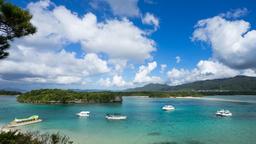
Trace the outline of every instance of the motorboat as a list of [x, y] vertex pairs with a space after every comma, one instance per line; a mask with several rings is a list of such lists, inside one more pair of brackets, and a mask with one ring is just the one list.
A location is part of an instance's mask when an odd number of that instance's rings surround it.
[[109, 120], [123, 120], [127, 119], [127, 116], [119, 114], [107, 114], [105, 118]]
[[224, 117], [228, 117], [232, 116], [232, 114], [229, 110], [225, 110], [224, 109], [217, 111], [216, 114], [218, 116]]
[[90, 113], [90, 111], [82, 111], [76, 114], [76, 115], [80, 117], [88, 117]]
[[32, 116], [31, 116], [27, 118], [19, 119], [15, 118], [14, 121], [16, 123], [21, 123], [28, 122], [35, 121], [39, 120], [39, 116], [38, 115], [34, 115]]
[[162, 110], [168, 111], [175, 110], [175, 107], [171, 105], [166, 105], [162, 107]]

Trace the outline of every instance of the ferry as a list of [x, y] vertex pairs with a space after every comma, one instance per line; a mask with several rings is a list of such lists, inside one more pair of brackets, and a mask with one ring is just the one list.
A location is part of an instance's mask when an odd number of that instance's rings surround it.
[[80, 117], [89, 117], [90, 111], [82, 111], [76, 114], [76, 115]]
[[42, 121], [39, 117], [38, 115], [35, 115], [31, 116], [27, 118], [19, 119], [15, 118], [14, 121], [10, 122], [7, 126], [8, 127], [16, 127], [20, 126], [27, 125], [40, 122]]
[[216, 116], [227, 117], [233, 116], [232, 115], [232, 114], [229, 110], [225, 110], [224, 109], [220, 110], [216, 112]]
[[105, 118], [109, 120], [123, 120], [127, 119], [127, 116], [122, 115], [118, 114], [107, 114]]
[[175, 110], [175, 107], [171, 105], [166, 105], [162, 107], [162, 110], [168, 111]]

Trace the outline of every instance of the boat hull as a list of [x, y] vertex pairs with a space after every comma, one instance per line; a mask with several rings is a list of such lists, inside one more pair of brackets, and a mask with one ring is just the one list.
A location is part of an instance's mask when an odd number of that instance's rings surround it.
[[89, 114], [76, 114], [77, 116], [82, 117], [89, 117]]
[[176, 110], [173, 108], [162, 108], [162, 110], [169, 111]]
[[216, 116], [225, 117], [231, 117], [233, 115], [231, 114], [222, 114], [216, 113]]
[[14, 121], [8, 124], [7, 127], [9, 127], [9, 128], [21, 126], [28, 125], [36, 123], [42, 122], [42, 119], [37, 119], [37, 120], [26, 122], [18, 123]]
[[109, 120], [123, 120], [127, 119], [127, 116], [119, 116], [117, 117], [109, 116], [104, 117]]

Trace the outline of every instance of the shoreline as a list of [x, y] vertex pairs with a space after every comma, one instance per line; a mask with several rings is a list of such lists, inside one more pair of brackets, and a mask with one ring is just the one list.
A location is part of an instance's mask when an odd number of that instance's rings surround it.
[[[250, 101], [242, 100], [230, 99], [216, 98], [212, 97], [214, 98], [210, 97], [193, 97], [189, 96], [187, 97], [177, 97], [175, 98], [182, 99], [189, 99], [202, 100], [213, 101], [228, 102], [244, 103], [256, 103], [256, 101]], [[224, 96], [222, 97], [227, 97], [225, 96]]]
[[0, 133], [4, 132], [5, 133], [13, 131], [17, 131], [21, 130], [16, 127], [7, 127], [6, 125], [2, 125], [4, 126], [0, 127]]
[[202, 98], [200, 97], [196, 96], [198, 97], [188, 96], [179, 96], [177, 97], [169, 97], [171, 98], [184, 99], [189, 99], [198, 98]]

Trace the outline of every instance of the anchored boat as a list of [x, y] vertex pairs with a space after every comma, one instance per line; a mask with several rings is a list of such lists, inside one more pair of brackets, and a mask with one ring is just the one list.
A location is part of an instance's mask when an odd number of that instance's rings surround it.
[[216, 114], [218, 116], [224, 117], [228, 117], [232, 116], [232, 114], [229, 110], [225, 110], [224, 109], [217, 111]]
[[6, 126], [8, 127], [15, 127], [20, 126], [27, 125], [40, 122], [42, 121], [39, 117], [38, 115], [34, 115], [27, 118], [19, 119], [15, 118], [14, 121], [13, 121]]
[[76, 114], [76, 115], [80, 117], [89, 117], [90, 111], [82, 111]]
[[171, 105], [166, 105], [162, 107], [162, 110], [168, 111], [175, 110], [175, 107]]
[[127, 119], [127, 116], [119, 114], [107, 114], [105, 118], [109, 120], [123, 120]]

